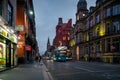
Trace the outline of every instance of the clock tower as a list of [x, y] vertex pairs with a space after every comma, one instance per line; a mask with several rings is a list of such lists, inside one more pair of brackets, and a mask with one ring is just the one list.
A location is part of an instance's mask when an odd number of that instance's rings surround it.
[[85, 16], [86, 18], [86, 16], [88, 12], [87, 8], [87, 4], [86, 0], [79, 0], [78, 4], [77, 5], [77, 10], [76, 17], [76, 21], [83, 19]]

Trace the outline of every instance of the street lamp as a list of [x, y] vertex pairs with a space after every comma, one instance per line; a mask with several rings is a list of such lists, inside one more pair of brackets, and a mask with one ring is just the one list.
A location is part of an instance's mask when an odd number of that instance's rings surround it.
[[31, 11], [29, 11], [30, 15], [33, 15], [33, 11], [29, 10]]

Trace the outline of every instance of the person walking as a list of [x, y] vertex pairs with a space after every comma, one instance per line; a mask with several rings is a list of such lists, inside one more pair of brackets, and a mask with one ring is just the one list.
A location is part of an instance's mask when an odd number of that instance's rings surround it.
[[40, 55], [38, 59], [39, 63], [40, 63], [42, 58]]

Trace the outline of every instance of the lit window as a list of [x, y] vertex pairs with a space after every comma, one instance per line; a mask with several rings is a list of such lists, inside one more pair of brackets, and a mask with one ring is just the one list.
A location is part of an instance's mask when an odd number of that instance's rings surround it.
[[77, 20], [79, 20], [79, 15], [77, 15]]
[[63, 37], [63, 40], [66, 40], [66, 37]]
[[68, 37], [68, 40], [70, 40], [70, 37]]

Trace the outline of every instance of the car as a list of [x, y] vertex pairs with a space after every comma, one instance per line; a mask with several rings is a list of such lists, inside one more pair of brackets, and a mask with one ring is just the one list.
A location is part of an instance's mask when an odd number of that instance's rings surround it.
[[65, 62], [66, 60], [66, 55], [64, 54], [58, 54], [60, 55], [56, 56], [56, 61], [59, 62]]
[[72, 58], [67, 56], [66, 59], [66, 61], [71, 61], [72, 59]]

